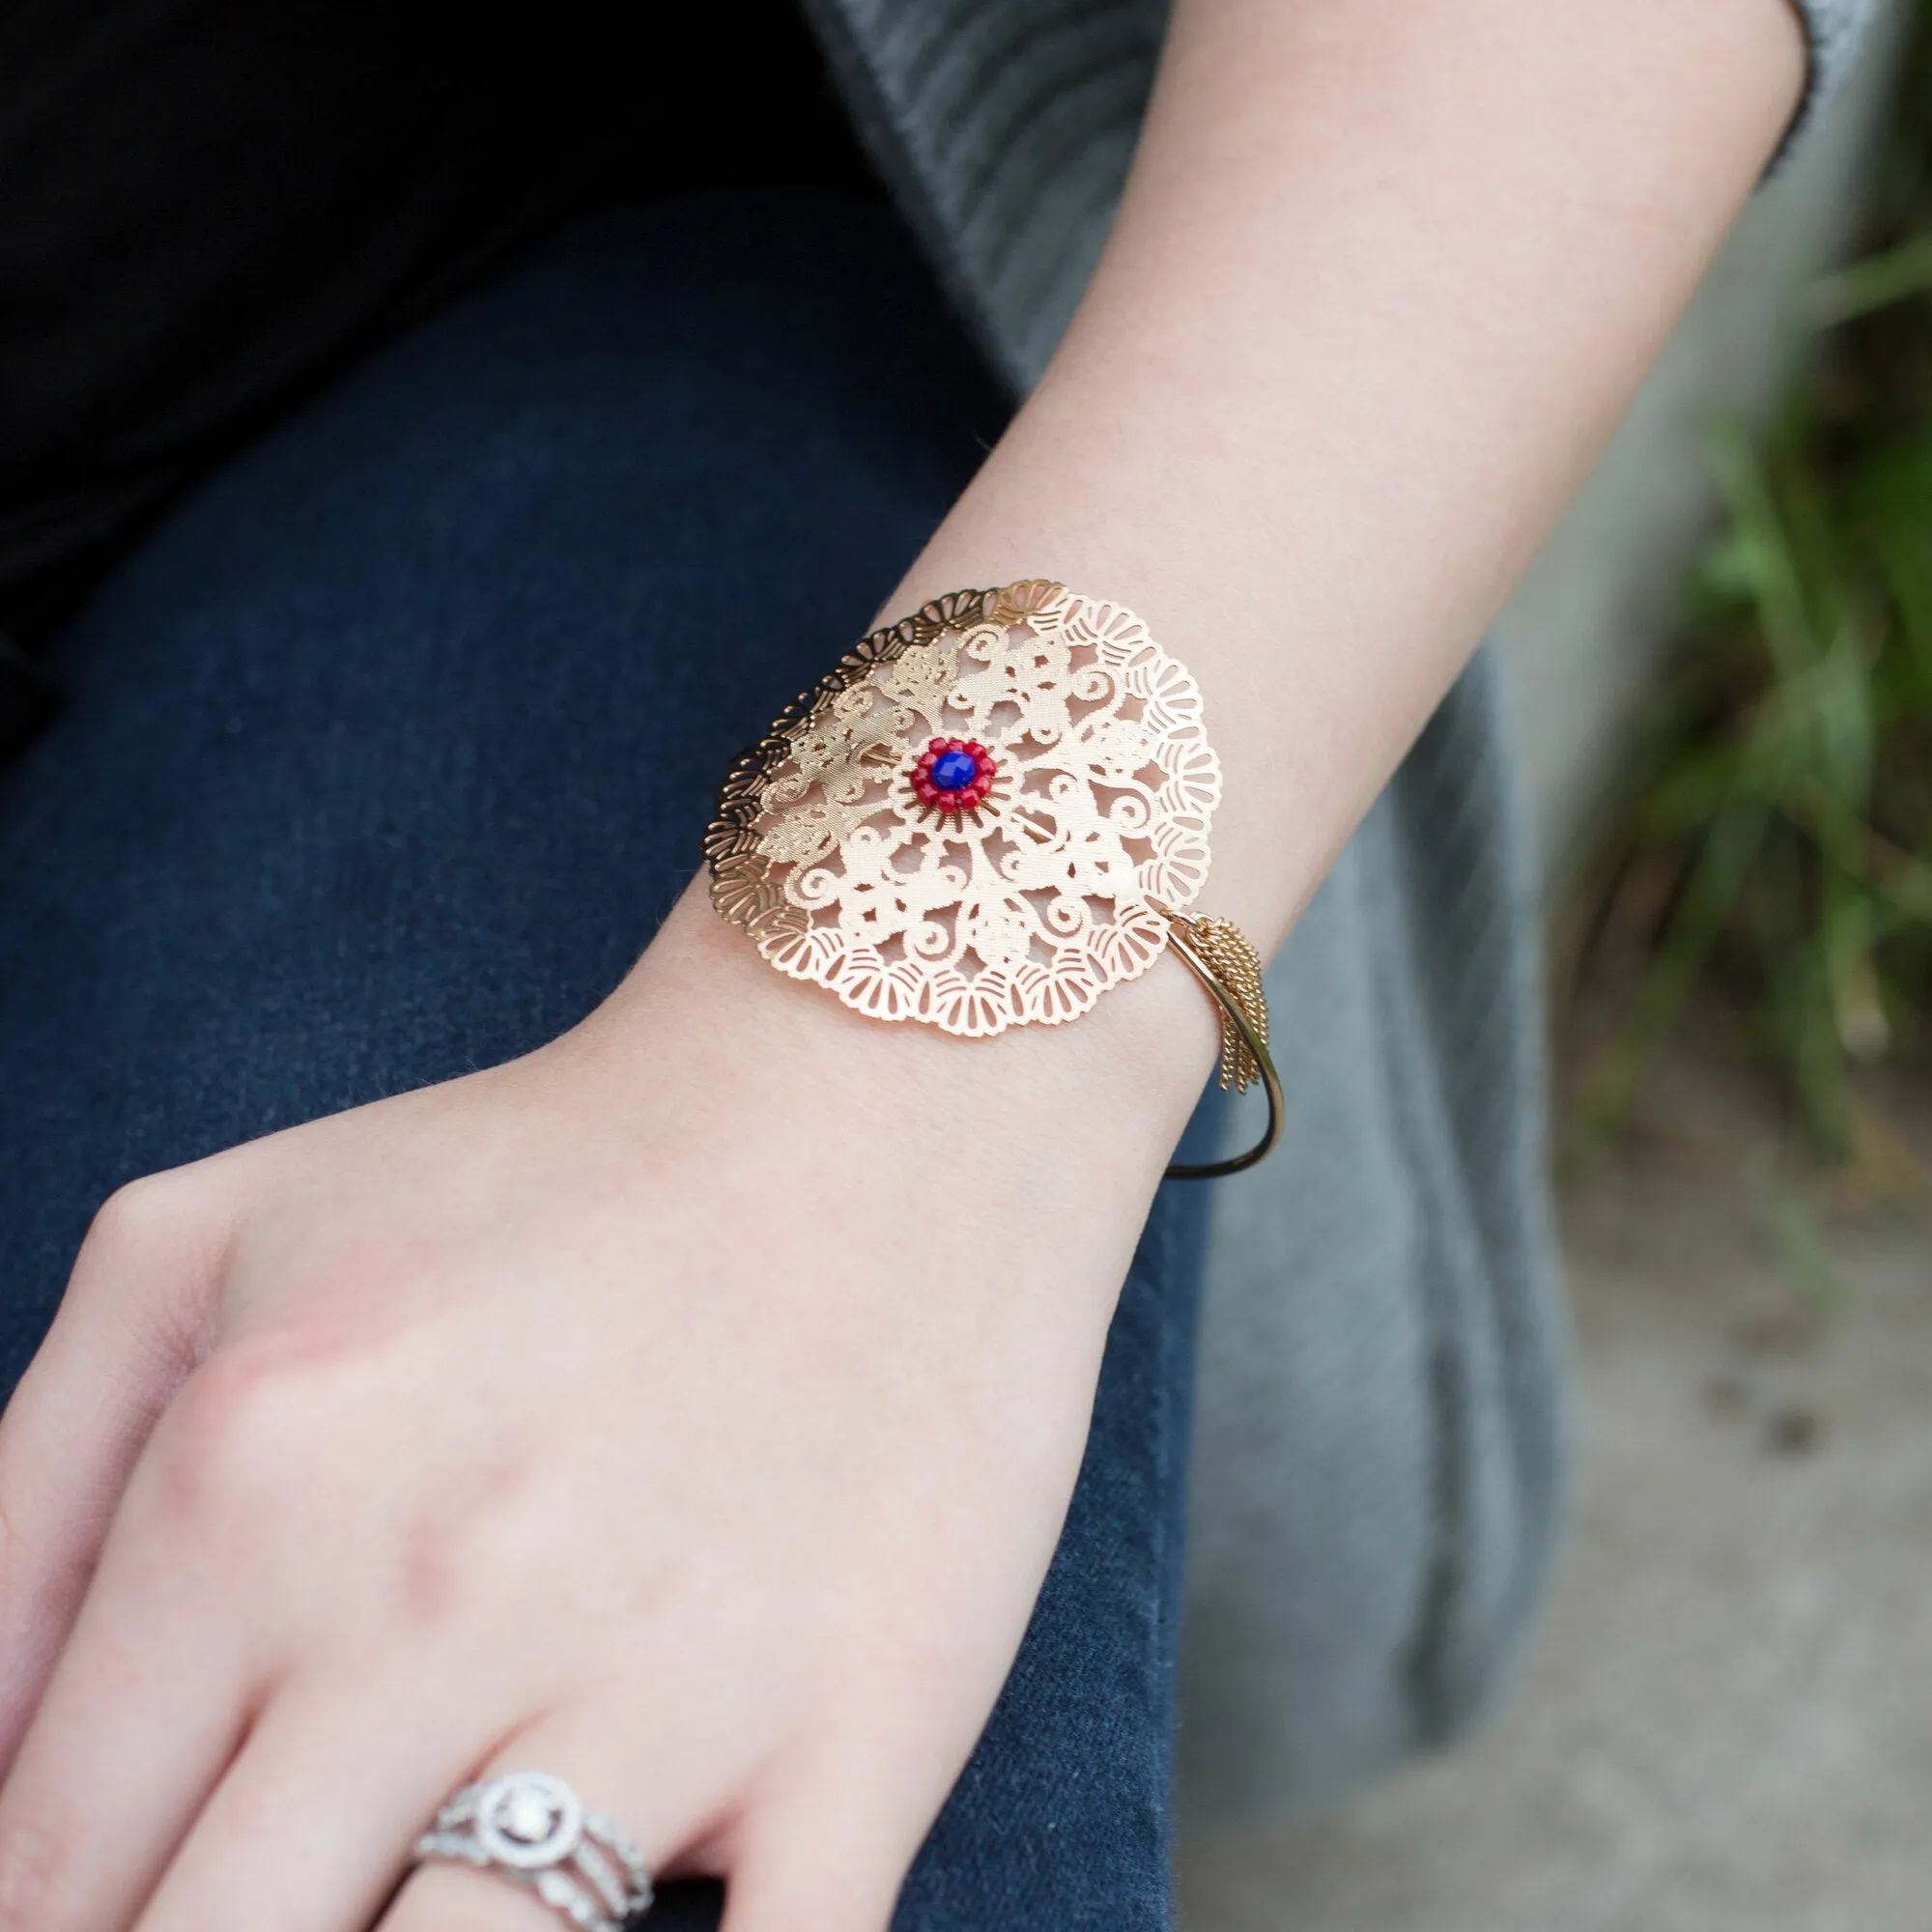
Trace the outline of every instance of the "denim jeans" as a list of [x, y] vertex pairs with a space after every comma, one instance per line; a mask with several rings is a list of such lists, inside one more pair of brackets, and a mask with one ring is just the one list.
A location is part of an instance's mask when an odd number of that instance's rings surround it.
[[[40, 1340], [94, 1206], [120, 1181], [265, 1132], [524, 1052], [576, 1021], [616, 983], [693, 872], [715, 781], [728, 756], [856, 637], [971, 474], [1006, 410], [884, 206], [826, 195], [696, 197], [595, 216], [378, 354], [205, 481], [126, 561], [57, 642], [67, 711], [0, 780], [0, 1368], [10, 1387]], [[999, 1707], [910, 1876], [896, 1923], [906, 1932], [1132, 1932], [1166, 1925], [1171, 1712], [1203, 1193], [1170, 1182], [1154, 1202], [1109, 1340], [1089, 1447], [1060, 1548]], [[715, 1924], [716, 1887], [668, 1887], [652, 1927]]]

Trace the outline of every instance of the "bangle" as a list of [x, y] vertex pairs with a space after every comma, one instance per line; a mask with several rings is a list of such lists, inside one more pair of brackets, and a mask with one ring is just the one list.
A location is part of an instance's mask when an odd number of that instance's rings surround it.
[[1205, 732], [1200, 688], [1132, 611], [1040, 580], [953, 592], [871, 634], [781, 713], [763, 737], [727, 767], [704, 842], [713, 903], [781, 973], [824, 986], [855, 1010], [882, 1021], [917, 1020], [964, 1037], [987, 1037], [1014, 1025], [1065, 1023], [1170, 951], [1193, 973], [1219, 1009], [1221, 1089], [1244, 1092], [1259, 1079], [1268, 1098], [1268, 1127], [1257, 1146], [1229, 1160], [1170, 1166], [1170, 1178], [1204, 1179], [1255, 1165], [1277, 1140], [1284, 1103], [1269, 1051], [1260, 956], [1232, 922], [1186, 914], [1209, 868], [1209, 826], [1221, 793], [1220, 765]]

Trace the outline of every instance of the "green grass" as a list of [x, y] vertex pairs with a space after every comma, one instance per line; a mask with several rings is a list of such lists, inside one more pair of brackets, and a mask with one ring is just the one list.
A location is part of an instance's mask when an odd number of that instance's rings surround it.
[[1630, 808], [1616, 840], [1605, 920], [1637, 925], [1646, 963], [1611, 1041], [1585, 1082], [1569, 1124], [1568, 1162], [1585, 1161], [1613, 1139], [1692, 993], [1711, 982], [1742, 1011], [1753, 1048], [1780, 1082], [1815, 1153], [1831, 1163], [1856, 1160], [1874, 1128], [1856, 1069], [1888, 1058], [1924, 1062], [1932, 1042], [1932, 0], [1925, 0], [1877, 177], [1864, 252], [1813, 290], [1814, 352], [1768, 431], [1722, 428], [1709, 441], [1722, 516], [1694, 574], [1681, 651], [1641, 740]]

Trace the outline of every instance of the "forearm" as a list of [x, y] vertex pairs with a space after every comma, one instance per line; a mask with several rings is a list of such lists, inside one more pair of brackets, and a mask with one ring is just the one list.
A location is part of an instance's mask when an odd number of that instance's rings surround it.
[[[1783, 0], [1179, 0], [1163, 73], [1123, 209], [1088, 298], [1045, 378], [887, 608], [892, 617], [945, 590], [1044, 575], [1131, 605], [1200, 681], [1225, 781], [1202, 908], [1235, 918], [1271, 951], [1439, 698], [1616, 418], [1787, 122], [1803, 77], [1802, 39]], [[705, 906], [699, 881], [633, 992], [663, 985], [669, 1013], [708, 995], [779, 1079], [883, 1097], [957, 1078], [966, 1053], [975, 1091], [1009, 1095], [1008, 1119], [1028, 1122], [1043, 1158], [1012, 1167], [1065, 1194], [1070, 1149], [1089, 1166], [1125, 1163], [1150, 1185], [1210, 1061], [1214, 1030], [1207, 1004], [1179, 964], [1121, 989], [1076, 1027], [1027, 1028], [969, 1048], [917, 1027], [880, 1027], [775, 974]]]
[[1088, 298], [1043, 382], [891, 604], [895, 612], [948, 587], [1044, 574], [1133, 606], [1201, 682], [1227, 782], [1204, 905], [1243, 922], [1265, 952], [1280, 938], [1446, 688], [1620, 413], [1789, 119], [1803, 77], [1802, 36], [1782, 0], [1179, 0], [1159, 85], [1123, 208]]

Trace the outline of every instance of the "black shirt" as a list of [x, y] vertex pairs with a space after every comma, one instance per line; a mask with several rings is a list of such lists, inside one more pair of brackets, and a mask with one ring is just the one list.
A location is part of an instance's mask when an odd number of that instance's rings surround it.
[[361, 353], [585, 205], [682, 186], [781, 183], [871, 185], [792, 0], [0, 0], [0, 632], [27, 647], [43, 638], [156, 513], [207, 467]]

